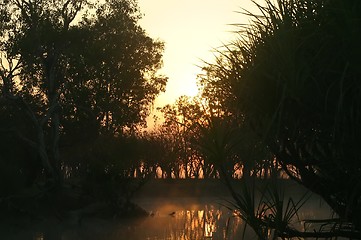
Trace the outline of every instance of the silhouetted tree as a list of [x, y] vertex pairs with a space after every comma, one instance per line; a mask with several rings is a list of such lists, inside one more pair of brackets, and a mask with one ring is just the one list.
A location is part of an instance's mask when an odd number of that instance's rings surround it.
[[[133, 129], [140, 124], [145, 124], [145, 119], [149, 112], [149, 107], [158, 93], [164, 90], [166, 78], [155, 73], [161, 66], [163, 44], [150, 38], [137, 23], [140, 17], [136, 2], [131, 0], [109, 0], [99, 3], [91, 3], [87, 1], [59, 0], [54, 1], [10, 0], [0, 4], [0, 45], [1, 57], [0, 74], [1, 98], [6, 100], [0, 102], [8, 114], [3, 121], [7, 124], [1, 126], [1, 131], [11, 132], [32, 148], [36, 150], [46, 172], [52, 179], [59, 179], [61, 166], [59, 145], [60, 141], [69, 144], [85, 140], [94, 139], [100, 134], [112, 136], [122, 134], [125, 129]], [[17, 108], [21, 113], [22, 119], [16, 117], [10, 108]]]
[[[269, 150], [262, 142], [253, 131], [250, 131], [245, 120], [245, 115], [240, 109], [237, 102], [238, 96], [232, 92], [233, 88], [232, 77], [229, 73], [226, 68], [220, 68], [223, 64], [224, 58], [223, 53], [219, 52], [221, 56], [217, 59], [215, 64], [209, 63], [202, 68], [203, 73], [198, 75], [198, 85], [200, 90], [199, 94], [203, 111], [203, 121], [198, 121], [195, 125], [199, 127], [199, 131], [194, 142], [204, 154], [204, 148], [209, 148], [206, 152], [212, 149], [213, 152], [220, 151], [225, 151], [225, 153], [216, 153], [220, 156], [223, 156], [223, 160], [218, 159], [218, 168], [222, 164], [226, 164], [226, 159], [233, 158], [233, 164], [237, 164], [242, 170], [242, 177], [253, 174], [260, 175], [260, 172], [266, 172], [267, 164], [263, 164], [273, 158]], [[231, 172], [232, 164], [228, 163], [228, 168], [227, 172]], [[214, 138], [223, 138], [222, 143], [214, 144], [220, 140]], [[209, 158], [214, 158], [206, 154], [204, 157]], [[229, 177], [233, 174], [226, 174]]]
[[206, 170], [209, 166], [202, 160], [193, 145], [192, 140], [197, 131], [196, 124], [200, 122], [205, 121], [204, 117], [206, 113], [204, 111], [202, 105], [197, 98], [192, 98], [184, 96], [181, 96], [174, 104], [165, 106], [161, 110], [165, 122], [158, 126], [157, 130], [165, 139], [165, 144], [174, 155], [173, 160], [175, 165], [171, 167], [178, 169], [181, 167], [185, 172], [185, 177], [192, 177], [199, 178], [201, 169], [203, 177], [209, 177], [206, 175]]
[[220, 86], [221, 91], [228, 90], [232, 93], [231, 101], [225, 102], [225, 107], [239, 117], [241, 113], [247, 124], [271, 150], [288, 176], [322, 196], [337, 214], [347, 221], [352, 222], [357, 229], [361, 229], [361, 181], [361, 153], [359, 145], [361, 141], [361, 88], [360, 81], [361, 6], [360, 1], [327, 0], [323, 1], [303, 0], [283, 0], [275, 2], [266, 0], [264, 5], [259, 5], [260, 15], [249, 13], [253, 18], [251, 24], [245, 27], [241, 27], [239, 39], [221, 51], [216, 63], [207, 67], [206, 71], [211, 70], [213, 86]]

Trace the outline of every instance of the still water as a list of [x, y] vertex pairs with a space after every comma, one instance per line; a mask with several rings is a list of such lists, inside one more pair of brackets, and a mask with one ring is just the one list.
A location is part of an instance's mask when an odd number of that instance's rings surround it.
[[[141, 195], [133, 199], [137, 204], [149, 212], [149, 216], [139, 218], [119, 220], [109, 220], [90, 218], [83, 220], [80, 226], [61, 222], [55, 219], [51, 219], [31, 224], [27, 223], [22, 226], [21, 221], [15, 224], [10, 224], [0, 238], [6, 240], [18, 240], [22, 239], [37, 240], [130, 240], [199, 240], [206, 239], [210, 240], [241, 239], [256, 239], [254, 233], [248, 228], [244, 236], [244, 224], [242, 220], [234, 214], [234, 211], [229, 209], [232, 198], [226, 194], [208, 194], [204, 192], [205, 187], [201, 186], [200, 195], [194, 189], [188, 194], [183, 192], [176, 194], [171, 193], [164, 185], [161, 192], [153, 186], [154, 194]], [[329, 208], [316, 196], [312, 196], [302, 209], [299, 215], [300, 219], [329, 218], [332, 214]], [[293, 188], [290, 194], [295, 198], [302, 195], [302, 190]], [[295, 227], [302, 229], [304, 226], [303, 222], [295, 220]]]

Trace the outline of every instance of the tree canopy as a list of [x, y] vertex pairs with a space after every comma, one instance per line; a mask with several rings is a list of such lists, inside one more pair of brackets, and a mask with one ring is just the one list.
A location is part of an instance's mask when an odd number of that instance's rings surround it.
[[10, 0], [0, 3], [0, 50], [1, 56], [0, 75], [1, 97], [1, 132], [9, 133], [33, 148], [40, 156], [43, 166], [50, 175], [56, 176], [60, 166], [59, 144], [90, 140], [100, 135], [121, 135], [126, 130], [133, 129], [140, 125], [144, 125], [153, 101], [158, 94], [164, 90], [167, 78], [156, 73], [162, 65], [163, 42], [151, 39], [137, 23], [141, 16], [134, 0], [108, 0], [100, 2], [65, 0], [48, 1], [38, 0]]

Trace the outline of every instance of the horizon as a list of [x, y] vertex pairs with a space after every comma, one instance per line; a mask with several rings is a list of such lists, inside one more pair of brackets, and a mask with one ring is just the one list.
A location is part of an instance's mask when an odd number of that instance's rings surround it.
[[237, 28], [231, 24], [247, 23], [248, 19], [246, 16], [239, 13], [243, 8], [251, 10], [254, 4], [249, 0], [241, 2], [236, 0], [231, 0], [221, 3], [216, 0], [201, 0], [196, 2], [189, 0], [184, 1], [164, 0], [153, 1], [145, 0], [139, 0], [138, 4], [143, 17], [139, 23], [150, 37], [164, 41], [165, 45], [165, 49], [163, 57], [163, 66], [160, 72], [169, 78], [165, 92], [161, 93], [156, 99], [154, 103], [154, 108], [148, 119], [148, 128], [153, 128], [153, 115], [158, 113], [156, 108], [164, 106], [167, 104], [172, 104], [181, 96], [186, 95], [192, 97], [197, 95], [198, 91], [196, 83], [197, 79], [197, 75], [201, 73], [200, 66], [204, 65], [204, 61], [212, 62], [214, 58], [214, 54], [213, 50], [220, 47], [229, 42], [237, 36], [234, 32]]

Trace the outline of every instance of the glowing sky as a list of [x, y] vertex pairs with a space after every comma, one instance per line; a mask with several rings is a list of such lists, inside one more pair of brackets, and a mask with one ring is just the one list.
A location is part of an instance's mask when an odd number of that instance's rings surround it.
[[196, 75], [200, 72], [200, 68], [196, 65], [202, 65], [202, 60], [211, 61], [213, 56], [211, 50], [218, 47], [234, 38], [235, 34], [230, 32], [236, 29], [230, 24], [247, 22], [246, 17], [238, 12], [243, 8], [249, 9], [252, 5], [250, 0], [138, 0], [139, 7], [144, 16], [140, 23], [141, 25], [152, 38], [159, 39], [165, 42], [164, 62], [164, 66], [161, 72], [169, 77], [166, 92], [160, 95], [157, 99], [155, 105], [162, 106], [168, 103], [173, 103], [181, 95], [196, 95]]

